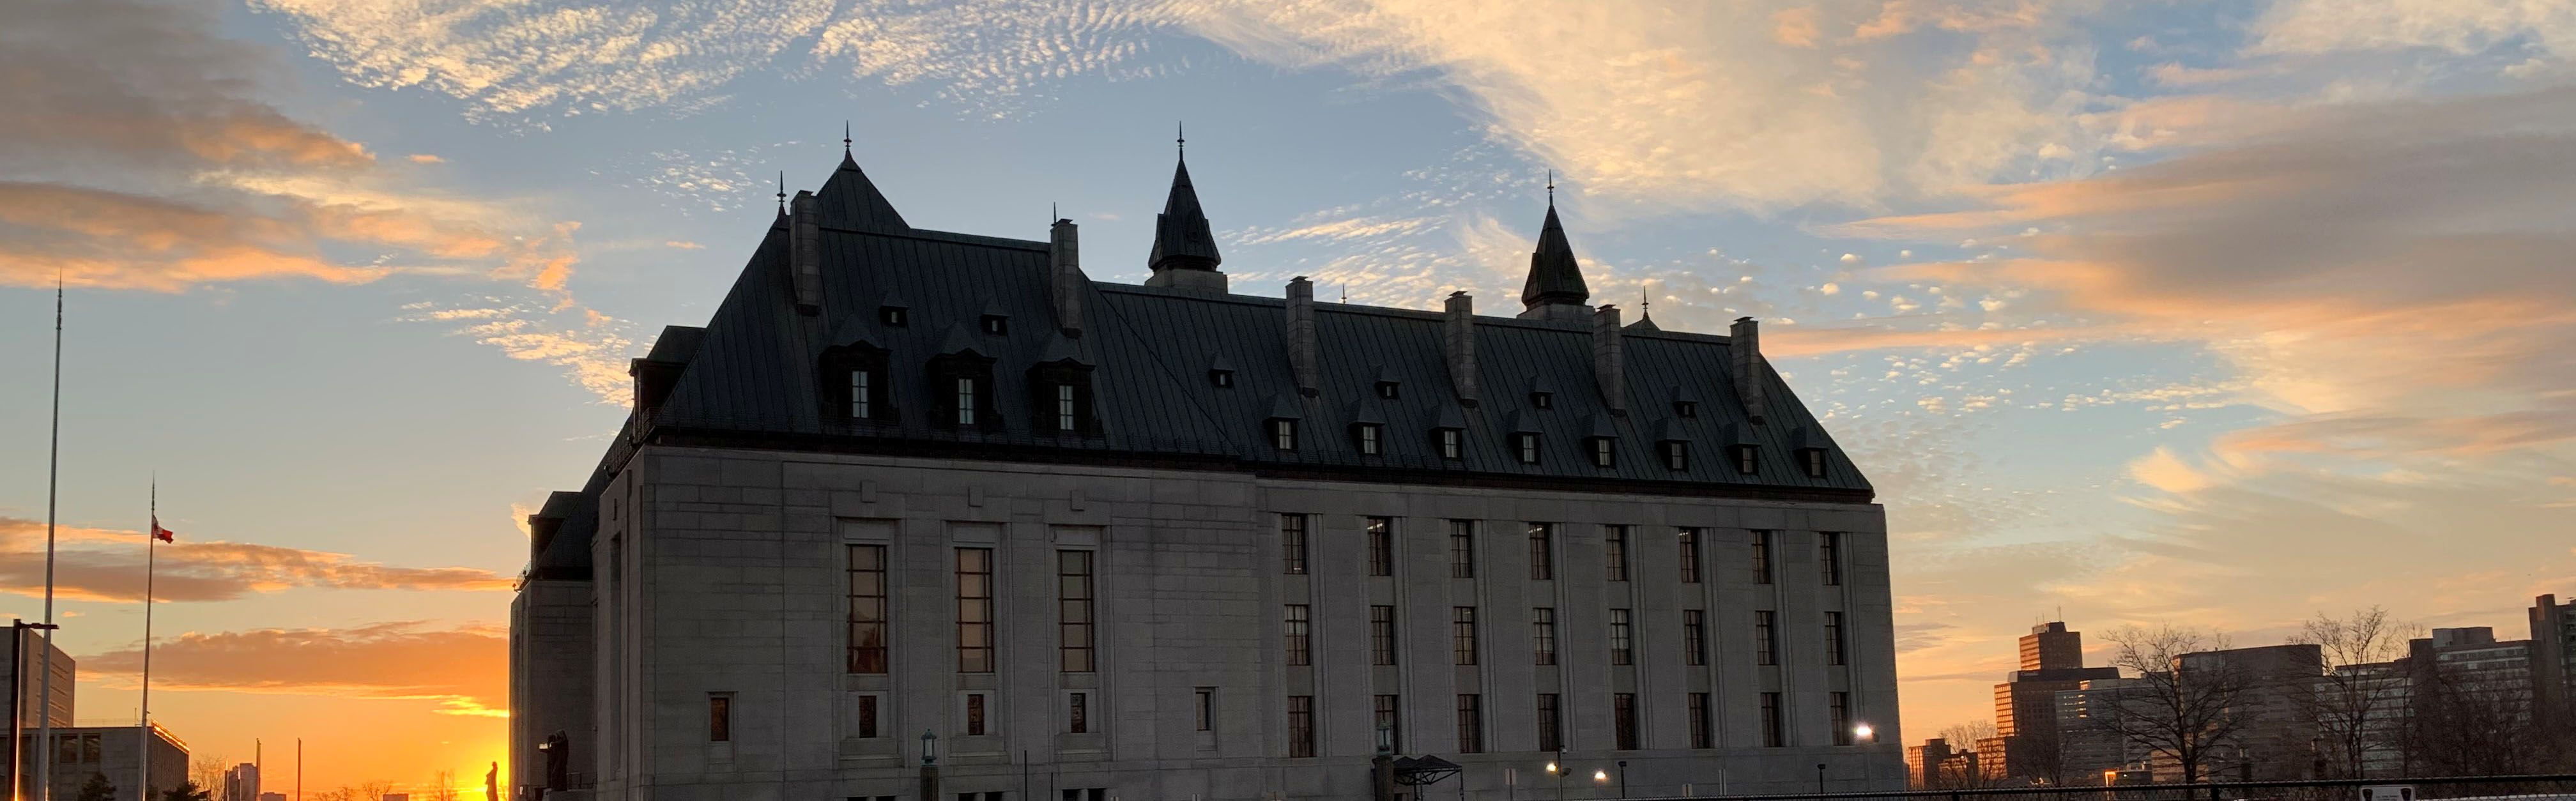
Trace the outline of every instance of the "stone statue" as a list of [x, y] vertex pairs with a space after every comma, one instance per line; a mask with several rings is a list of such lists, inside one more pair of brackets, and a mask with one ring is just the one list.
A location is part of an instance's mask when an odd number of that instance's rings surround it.
[[498, 769], [497, 762], [493, 762], [485, 778], [486, 795], [487, 801], [503, 801], [503, 797], [498, 794], [497, 779]]

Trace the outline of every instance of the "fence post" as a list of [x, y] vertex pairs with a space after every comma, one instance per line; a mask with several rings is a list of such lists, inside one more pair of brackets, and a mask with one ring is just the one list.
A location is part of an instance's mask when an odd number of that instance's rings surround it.
[[2221, 801], [2219, 787], [2213, 783], [2208, 787], [2209, 797], [2209, 801]]

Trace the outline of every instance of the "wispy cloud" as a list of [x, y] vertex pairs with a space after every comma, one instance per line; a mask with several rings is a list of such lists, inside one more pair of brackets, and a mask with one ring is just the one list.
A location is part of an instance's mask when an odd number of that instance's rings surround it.
[[[506, 632], [496, 627], [478, 626], [443, 628], [420, 622], [393, 622], [338, 629], [257, 629], [209, 633], [191, 632], [155, 643], [154, 690], [308, 695], [439, 702], [441, 714], [506, 717]], [[131, 681], [140, 673], [142, 654], [139, 647], [78, 656], [83, 675]]]
[[[486, 570], [458, 567], [430, 568], [397, 567], [362, 561], [345, 554], [246, 543], [190, 539], [159, 546], [153, 591], [164, 602], [217, 601], [300, 588], [481, 591], [509, 590], [513, 579]], [[139, 532], [92, 528], [58, 527], [55, 575], [57, 594], [68, 599], [112, 602], [139, 601], [143, 593], [143, 537]], [[43, 522], [0, 516], [0, 585], [22, 594], [34, 594], [44, 586]]]

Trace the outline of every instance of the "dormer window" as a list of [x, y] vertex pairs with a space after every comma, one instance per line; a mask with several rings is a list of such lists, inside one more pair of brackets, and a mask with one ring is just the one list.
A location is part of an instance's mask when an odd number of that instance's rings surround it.
[[1282, 451], [1296, 451], [1298, 446], [1298, 420], [1286, 418], [1274, 418], [1267, 421], [1270, 438], [1275, 449]]
[[1454, 461], [1463, 459], [1463, 431], [1455, 428], [1441, 428], [1435, 430], [1435, 441], [1441, 458]]
[[1540, 439], [1538, 434], [1534, 433], [1523, 432], [1514, 434], [1514, 445], [1518, 461], [1523, 464], [1538, 464], [1540, 456]]
[[1400, 386], [1398, 382], [1390, 381], [1379, 381], [1374, 384], [1377, 397], [1384, 399], [1398, 399], [1400, 395]]
[[1353, 433], [1359, 452], [1363, 455], [1381, 455], [1383, 451], [1383, 425], [1374, 423], [1362, 423], [1353, 425]]
[[1590, 447], [1592, 460], [1596, 467], [1603, 468], [1610, 468], [1615, 466], [1615, 440], [1604, 437], [1595, 437], [1588, 440]]
[[1664, 462], [1669, 470], [1680, 472], [1688, 470], [1689, 464], [1688, 442], [1675, 440], [1660, 442], [1659, 444]]
[[992, 360], [968, 352], [934, 357], [928, 368], [935, 406], [932, 423], [944, 428], [967, 429], [994, 429], [1002, 422], [993, 400]]
[[1218, 388], [1232, 388], [1234, 384], [1234, 373], [1230, 370], [1219, 369], [1209, 371], [1208, 375], [1212, 385]]
[[1008, 320], [1007, 316], [987, 314], [982, 316], [980, 324], [982, 332], [988, 335], [1003, 335], [1008, 333]]
[[1538, 409], [1553, 409], [1553, 394], [1549, 392], [1534, 392], [1530, 394], [1531, 405]]
[[1798, 451], [1799, 460], [1806, 475], [1810, 477], [1819, 478], [1825, 476], [1825, 451], [1820, 448], [1805, 448]]
[[891, 400], [885, 351], [862, 343], [834, 347], [826, 350], [820, 358], [818, 383], [823, 390], [822, 405], [826, 419], [885, 422], [897, 419]]
[[873, 419], [875, 395], [882, 383], [882, 379], [877, 377], [874, 370], [864, 369], [852, 369], [848, 374], [849, 416], [855, 419]]
[[979, 382], [972, 378], [960, 376], [953, 379], [954, 389], [954, 401], [952, 408], [954, 415], [953, 423], [960, 427], [971, 427], [976, 424], [979, 407]]
[[880, 323], [887, 327], [900, 328], [908, 326], [908, 308], [901, 306], [889, 306], [881, 306], [879, 310]]
[[1033, 427], [1036, 431], [1064, 434], [1088, 434], [1096, 431], [1091, 367], [1067, 360], [1037, 365], [1028, 371]]
[[1741, 474], [1749, 475], [1756, 474], [1759, 466], [1757, 445], [1748, 444], [1739, 444], [1732, 447], [1733, 454], [1737, 470]]
[[1674, 402], [1674, 411], [1677, 416], [1683, 418], [1696, 418], [1698, 406], [1696, 401], [1683, 400]]

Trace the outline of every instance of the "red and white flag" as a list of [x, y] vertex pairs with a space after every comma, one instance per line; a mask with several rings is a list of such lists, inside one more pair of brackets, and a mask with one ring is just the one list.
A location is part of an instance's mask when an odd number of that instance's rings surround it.
[[157, 520], [157, 516], [153, 516], [151, 525], [152, 529], [151, 536], [163, 542], [175, 542], [175, 532], [162, 527]]

